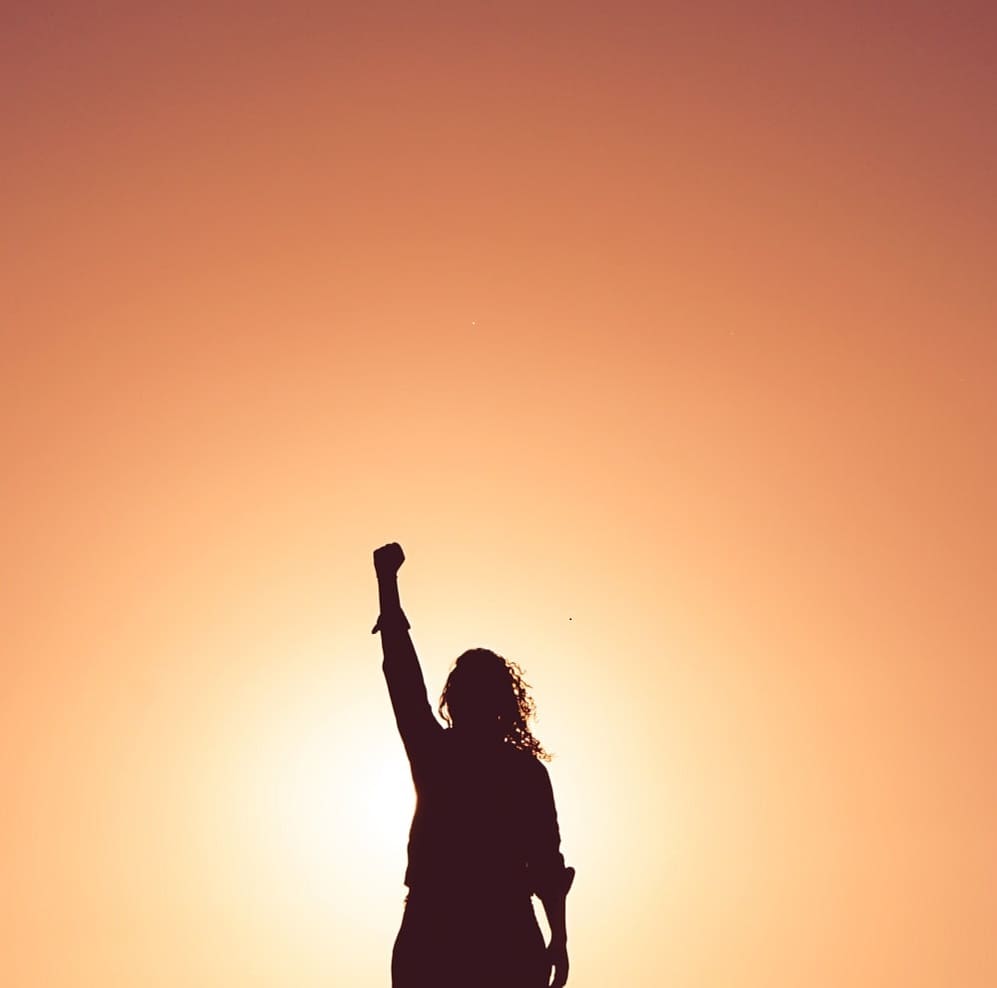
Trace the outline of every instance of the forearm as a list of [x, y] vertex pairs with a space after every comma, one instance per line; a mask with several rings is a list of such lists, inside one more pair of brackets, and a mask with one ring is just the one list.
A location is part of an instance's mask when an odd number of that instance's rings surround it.
[[401, 611], [397, 573], [384, 573], [377, 576], [380, 615], [386, 617], [394, 615]]
[[543, 905], [551, 931], [551, 945], [565, 945], [567, 940], [566, 927], [566, 891], [560, 892], [544, 892], [539, 896]]
[[418, 662], [409, 631], [409, 623], [401, 608], [397, 574], [393, 573], [378, 574], [379, 617], [374, 630], [380, 632], [383, 656], [385, 664], [395, 663], [400, 659], [405, 666], [417, 666]]
[[548, 946], [547, 956], [552, 978], [549, 982], [552, 988], [564, 988], [567, 981], [570, 967], [568, 956], [565, 911], [566, 897], [574, 879], [574, 868], [565, 868], [562, 877], [538, 891], [551, 931], [551, 940]]
[[410, 626], [401, 608], [397, 577], [395, 572], [378, 574], [379, 615], [377, 621], [372, 629], [372, 633], [382, 632], [382, 640], [385, 632], [390, 635], [400, 627], [407, 631]]

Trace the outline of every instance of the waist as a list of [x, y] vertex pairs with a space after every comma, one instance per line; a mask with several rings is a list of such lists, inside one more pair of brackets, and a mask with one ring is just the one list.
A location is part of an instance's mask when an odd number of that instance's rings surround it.
[[428, 862], [410, 862], [404, 882], [413, 891], [419, 890], [420, 894], [431, 894], [444, 896], [474, 898], [487, 897], [493, 899], [513, 900], [518, 899], [529, 900], [531, 892], [525, 868], [496, 870], [481, 868], [454, 869], [434, 867]]
[[512, 922], [516, 924], [535, 922], [535, 913], [529, 892], [485, 887], [447, 887], [431, 883], [420, 883], [410, 888], [406, 897], [406, 911], [416, 913], [421, 916], [435, 916], [440, 922], [475, 925], [483, 922]]

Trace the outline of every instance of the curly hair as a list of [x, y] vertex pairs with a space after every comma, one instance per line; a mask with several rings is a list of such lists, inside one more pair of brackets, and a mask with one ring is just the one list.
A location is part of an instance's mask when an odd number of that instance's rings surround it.
[[549, 761], [551, 757], [531, 731], [528, 721], [536, 716], [536, 705], [528, 692], [529, 684], [523, 679], [523, 672], [519, 665], [486, 648], [474, 648], [466, 651], [459, 656], [449, 674], [440, 698], [439, 713], [449, 726], [453, 726], [454, 710], [460, 707], [485, 711], [488, 718], [494, 716], [501, 729], [503, 741], [517, 749], [531, 754], [541, 761]]

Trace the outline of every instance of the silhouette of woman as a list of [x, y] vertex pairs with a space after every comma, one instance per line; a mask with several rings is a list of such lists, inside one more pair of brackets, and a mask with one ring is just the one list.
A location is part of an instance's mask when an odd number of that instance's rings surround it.
[[[518, 667], [489, 650], [477, 648], [462, 653], [448, 677], [438, 709], [449, 727], [445, 728], [435, 719], [398, 593], [397, 572], [405, 558], [400, 545], [391, 542], [373, 552], [379, 590], [380, 616], [372, 631], [381, 633], [383, 668], [397, 724], [410, 764], [417, 800], [408, 843], [407, 894], [401, 926], [394, 945], [391, 964], [392, 988], [562, 988], [568, 976], [564, 901], [574, 877], [574, 869], [565, 867], [549, 773], [541, 760], [548, 758], [526, 724], [534, 709]], [[540, 897], [552, 932], [551, 943], [545, 947], [530, 895]]]

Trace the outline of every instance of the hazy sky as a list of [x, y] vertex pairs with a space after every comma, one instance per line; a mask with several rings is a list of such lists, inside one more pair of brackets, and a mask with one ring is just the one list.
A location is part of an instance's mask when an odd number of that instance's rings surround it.
[[393, 539], [406, 547], [402, 595], [434, 698], [459, 651], [484, 644], [521, 663], [534, 687], [575, 885], [568, 902], [573, 988], [990, 988], [997, 980], [997, 809], [996, 444], [997, 16], [989, 4], [406, 4], [6, 4], [0, 21], [2, 440], [0, 766], [0, 981], [10, 988], [295, 988], [387, 986], [390, 948], [400, 917], [411, 788], [381, 676], [371, 549]]

